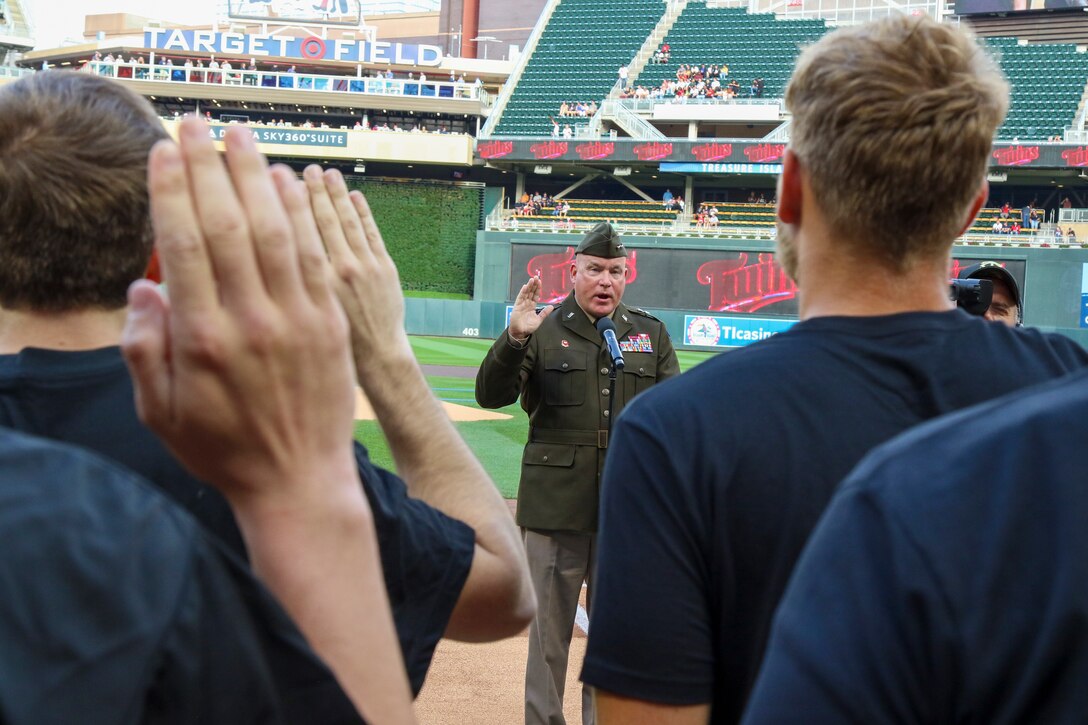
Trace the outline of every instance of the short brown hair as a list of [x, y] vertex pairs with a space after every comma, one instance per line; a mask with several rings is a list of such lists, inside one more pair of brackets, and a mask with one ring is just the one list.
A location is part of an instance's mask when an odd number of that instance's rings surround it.
[[59, 312], [91, 308], [117, 309], [125, 305], [127, 285], [142, 275], [150, 258], [152, 243], [146, 176], [148, 152], [154, 143], [168, 135], [149, 103], [117, 82], [72, 71], [44, 71], [0, 88], [0, 306], [8, 309]]
[[793, 114], [790, 145], [807, 172], [816, 201], [834, 229], [859, 252], [901, 271], [917, 260], [945, 253], [962, 227], [983, 182], [996, 129], [1004, 119], [1008, 104], [1008, 85], [994, 61], [965, 30], [929, 19], [898, 14], [878, 21], [834, 31], [803, 51], [787, 88], [786, 105]]

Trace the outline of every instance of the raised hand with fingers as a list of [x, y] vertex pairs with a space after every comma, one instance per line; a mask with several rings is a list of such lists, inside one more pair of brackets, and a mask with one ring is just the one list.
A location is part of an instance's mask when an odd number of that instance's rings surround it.
[[137, 283], [130, 292], [132, 314], [123, 345], [136, 382], [140, 416], [197, 475], [221, 488], [232, 502], [273, 501], [279, 494], [292, 501], [307, 493], [325, 498], [331, 486], [319, 473], [332, 464], [338, 477], [353, 475], [351, 391], [353, 372], [347, 341], [347, 324], [325, 277], [323, 254], [302, 188], [288, 172], [269, 174], [248, 133], [239, 130], [226, 137], [229, 176], [199, 120], [182, 123], [180, 149], [168, 141], [156, 145], [150, 157], [149, 180], [157, 248], [170, 296], [167, 302], [150, 283]]
[[286, 169], [269, 170], [248, 129], [231, 128], [225, 137], [227, 168], [221, 161], [203, 121], [189, 117], [179, 127], [179, 146], [161, 141], [150, 153], [148, 178], [156, 246], [170, 299], [146, 282], [133, 285], [123, 347], [134, 380], [139, 414], [193, 473], [222, 489], [233, 507], [256, 573], [280, 599], [316, 651], [330, 666], [360, 712], [371, 722], [412, 722], [410, 695], [384, 586], [371, 513], [361, 487], [352, 447], [353, 369], [346, 320], [332, 289], [327, 262], [303, 185]]
[[511, 312], [509, 331], [510, 336], [517, 342], [522, 343], [537, 330], [542, 322], [554, 310], [554, 305], [547, 305], [538, 312], [536, 308], [540, 298], [542, 283], [539, 276], [534, 276], [520, 289]]
[[349, 192], [340, 173], [311, 166], [303, 173], [314, 212], [334, 273], [336, 291], [348, 316], [359, 379], [388, 442], [399, 472], [412, 496], [471, 526], [475, 533], [475, 546], [470, 571], [444, 636], [469, 641], [486, 641], [513, 635], [525, 627], [536, 608], [518, 531], [497, 489], [451, 423], [415, 360], [404, 327], [404, 301], [396, 268], [364, 196], [358, 191]]
[[371, 385], [385, 383], [381, 361], [388, 359], [403, 360], [406, 355], [411, 359], [411, 351], [404, 325], [404, 300], [397, 269], [388, 252], [365, 197], [358, 191], [349, 192], [341, 174], [336, 170], [322, 171], [318, 166], [308, 166], [303, 175], [315, 218], [332, 268], [336, 293], [348, 316], [360, 383], [369, 394]]

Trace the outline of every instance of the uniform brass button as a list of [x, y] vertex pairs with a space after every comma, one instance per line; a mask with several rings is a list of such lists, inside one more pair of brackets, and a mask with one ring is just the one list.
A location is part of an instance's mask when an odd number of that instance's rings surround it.
[[645, 373], [644, 368], [639, 367], [639, 373], [642, 374], [644, 374]]
[[569, 367], [568, 363], [564, 362], [561, 366], [562, 369], [566, 369]]
[[609, 412], [608, 410], [604, 410], [603, 413], [604, 417], [609, 417]]
[[548, 456], [546, 455], [544, 455], [542, 459], [542, 462], [547, 462], [548, 460]]
[[602, 389], [602, 395], [607, 396], [611, 393], [610, 392], [608, 388], [604, 388], [606, 389]]
[[601, 374], [603, 375], [607, 375], [609, 371], [609, 369], [607, 368], [602, 368], [601, 370]]

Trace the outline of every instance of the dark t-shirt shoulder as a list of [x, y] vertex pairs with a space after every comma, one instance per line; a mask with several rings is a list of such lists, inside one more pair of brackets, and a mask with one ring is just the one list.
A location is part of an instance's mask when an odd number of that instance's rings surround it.
[[1082, 584], [1088, 577], [1088, 532], [1083, 513], [1088, 507], [1082, 451], [1088, 431], [1088, 374], [1082, 373], [980, 405], [914, 429], [868, 455], [842, 486], [813, 535], [780, 607], [768, 655], [745, 722], [789, 722], [801, 716], [811, 722], [1077, 722], [1088, 712], [1088, 632], [1073, 624], [1088, 619], [1088, 592]]
[[[1014, 329], [952, 311], [873, 317], [823, 317], [799, 323], [789, 331], [706, 362], [637, 398], [617, 420], [603, 481], [599, 574], [594, 606], [596, 621], [583, 676], [589, 683], [620, 694], [679, 704], [713, 701], [716, 722], [736, 721], [755, 678], [772, 616], [799, 553], [840, 481], [869, 450], [922, 421], [1085, 367], [1088, 353], [1067, 338], [1032, 330]], [[668, 589], [642, 588], [642, 581], [675, 579]], [[674, 611], [698, 612], [700, 617], [674, 618]], [[627, 631], [654, 632], [625, 642]]]
[[286, 723], [308, 721], [317, 712], [321, 722], [360, 722], [349, 700], [277, 603], [233, 556], [207, 535], [191, 517], [128, 471], [79, 449], [0, 429], [0, 540], [0, 575], [5, 593], [0, 599], [0, 694], [5, 721], [15, 723], [66, 723], [86, 721], [89, 714], [102, 723]]
[[[229, 505], [218, 491], [187, 472], [136, 415], [131, 380], [118, 346], [94, 350], [73, 352], [28, 348], [15, 355], [0, 355], [0, 425], [89, 449], [131, 469], [189, 511], [204, 526], [243, 559], [247, 554]], [[417, 694], [423, 683], [434, 649], [442, 635], [468, 575], [474, 553], [475, 535], [470, 527], [409, 496], [404, 482], [392, 473], [373, 465], [364, 446], [355, 444], [356, 459], [364, 489], [373, 512], [386, 584], [411, 685]]]

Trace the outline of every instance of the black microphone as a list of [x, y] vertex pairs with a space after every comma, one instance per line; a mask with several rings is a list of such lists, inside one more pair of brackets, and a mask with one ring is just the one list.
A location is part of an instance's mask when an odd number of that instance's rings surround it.
[[620, 370], [624, 367], [624, 359], [615, 332], [616, 328], [612, 320], [608, 317], [602, 317], [596, 322], [595, 327], [602, 336], [608, 348], [615, 369]]

